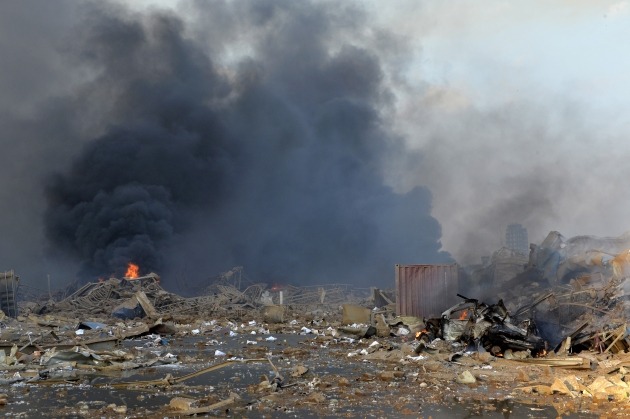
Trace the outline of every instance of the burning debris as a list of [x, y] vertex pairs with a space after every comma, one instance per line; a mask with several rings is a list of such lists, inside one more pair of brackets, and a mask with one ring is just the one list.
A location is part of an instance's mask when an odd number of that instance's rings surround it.
[[546, 343], [537, 333], [536, 326], [531, 319], [518, 322], [510, 315], [502, 300], [492, 305], [480, 302], [475, 299], [471, 299], [458, 294], [464, 301], [443, 312], [440, 318], [425, 320], [426, 328], [417, 334], [417, 338], [429, 341], [439, 338], [452, 342], [461, 342], [471, 349], [489, 352], [496, 356], [502, 356], [507, 350], [518, 351], [526, 351], [533, 356], [543, 355], [546, 350]]
[[129, 279], [136, 279], [139, 277], [139, 273], [140, 269], [139, 266], [131, 262], [129, 262], [126, 273], [125, 272], [124, 278]]
[[58, 301], [49, 298], [36, 305], [35, 301], [24, 302], [23, 311], [40, 315], [74, 312], [77, 317], [112, 316], [123, 319], [129, 319], [149, 317], [155, 319], [161, 316], [183, 316], [196, 315], [221, 316], [266, 315], [272, 311], [276, 312], [275, 316], [283, 317], [284, 313], [292, 310], [302, 312], [318, 312], [333, 311], [347, 301], [363, 301], [369, 298], [369, 291], [353, 288], [346, 284], [339, 284], [299, 287], [288, 285], [269, 288], [264, 283], [251, 283], [242, 274], [242, 267], [237, 267], [216, 277], [198, 296], [184, 297], [167, 291], [160, 286], [161, 277], [154, 273], [140, 275], [140, 267], [130, 262], [123, 278], [111, 278], [86, 284], [70, 292], [77, 285], [71, 284]]
[[[240, 266], [217, 276], [195, 296], [185, 297], [164, 290], [156, 273], [143, 274], [139, 266], [131, 263], [122, 278], [110, 278], [19, 303], [19, 315], [4, 318], [0, 332], [0, 370], [7, 369], [2, 378], [7, 386], [27, 385], [33, 388], [63, 382], [71, 387], [90, 375], [93, 387], [76, 386], [78, 392], [104, 387], [114, 392], [143, 391], [155, 388], [171, 396], [162, 407], [181, 414], [212, 413], [224, 405], [243, 415], [252, 405], [264, 413], [293, 402], [292, 411], [320, 408], [322, 415], [362, 412], [361, 394], [406, 394], [416, 407], [421, 400], [442, 404], [444, 393], [453, 400], [469, 396], [482, 397], [474, 389], [482, 385], [497, 398], [510, 394], [510, 400], [528, 401], [534, 393], [545, 404], [564, 396], [559, 413], [583, 409], [585, 399], [593, 400], [592, 411], [599, 411], [602, 402], [618, 405], [630, 402], [630, 362], [626, 359], [630, 346], [626, 285], [626, 253], [622, 252], [600, 263], [583, 265], [572, 277], [553, 282], [545, 277], [548, 268], [539, 269], [536, 254], [550, 254], [545, 250], [534, 254], [521, 273], [492, 287], [495, 302], [490, 304], [461, 292], [444, 299], [445, 293], [462, 283], [460, 273], [466, 271], [455, 265], [397, 265], [397, 293], [376, 289], [359, 289], [340, 284], [301, 287], [250, 282]], [[234, 378], [217, 397], [181, 397], [181, 386], [199, 376], [218, 370], [233, 371]], [[416, 302], [404, 290], [440, 290], [426, 310], [443, 305], [436, 316], [417, 317], [396, 312], [400, 307], [417, 308]], [[128, 404], [94, 412], [106, 416], [113, 412], [147, 416], [138, 405]], [[162, 366], [183, 371], [158, 377], [147, 372]], [[262, 379], [239, 387], [239, 380], [255, 375]], [[9, 404], [24, 393], [15, 389], [5, 401]], [[427, 278], [431, 285], [423, 288], [416, 283]], [[15, 369], [22, 371], [19, 379], [9, 374]], [[264, 366], [271, 365], [274, 372], [270, 378]], [[328, 400], [338, 400], [340, 405], [323, 403]], [[330, 379], [329, 371], [342, 371]], [[452, 297], [461, 300], [451, 306]], [[579, 260], [575, 251], [570, 258]]]
[[[509, 263], [514, 270], [518, 265], [512, 261], [514, 254], [503, 249], [482, 265], [466, 268], [464, 287], [466, 293], [481, 293], [509, 304], [512, 323], [522, 330], [528, 330], [528, 334], [520, 336], [538, 336], [548, 343], [548, 350], [555, 351], [569, 339], [570, 343], [567, 348], [570, 353], [601, 349], [607, 352], [625, 352], [630, 346], [624, 326], [630, 313], [627, 295], [628, 284], [627, 279], [630, 269], [630, 240], [628, 234], [613, 238], [602, 238], [583, 236], [566, 239], [558, 232], [551, 232], [540, 245], [531, 244], [529, 259], [509, 276], [499, 275], [499, 267]], [[490, 331], [501, 328], [494, 326]]]

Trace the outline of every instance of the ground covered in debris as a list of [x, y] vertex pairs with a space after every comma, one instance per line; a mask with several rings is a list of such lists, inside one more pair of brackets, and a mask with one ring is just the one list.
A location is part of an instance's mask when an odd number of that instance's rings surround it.
[[[12, 417], [183, 417], [187, 416], [254, 417], [515, 417], [630, 417], [630, 342], [626, 272], [630, 272], [630, 260], [625, 253], [607, 264], [581, 265], [579, 274], [554, 280], [542, 275], [541, 263], [494, 288], [495, 300], [488, 303], [458, 293], [459, 302], [431, 319], [396, 314], [395, 293], [377, 289], [363, 290], [341, 285], [267, 288], [267, 284], [251, 284], [244, 281], [239, 268], [222, 275], [194, 297], [185, 297], [163, 290], [156, 274], [88, 283], [56, 293], [23, 295], [18, 304], [5, 304], [7, 316], [0, 318], [0, 413]], [[6, 300], [17, 294], [12, 271], [4, 275]], [[554, 248], [567, 249], [554, 241]]]
[[[555, 357], [516, 359], [496, 357], [487, 352], [466, 352], [460, 343], [437, 340], [425, 345], [414, 338], [413, 327], [395, 326], [389, 336], [361, 337], [369, 334], [367, 325], [343, 325], [338, 312], [323, 316], [303, 315], [278, 323], [267, 324], [258, 319], [244, 317], [240, 320], [175, 317], [158, 321], [108, 321], [96, 329], [81, 329], [76, 323], [31, 315], [18, 321], [9, 321], [4, 332], [19, 330], [32, 339], [44, 328], [75, 334], [74, 346], [63, 349], [55, 347], [28, 352], [29, 346], [17, 348], [15, 343], [3, 361], [3, 413], [8, 416], [38, 417], [52, 411], [54, 416], [91, 417], [155, 417], [192, 415], [282, 417], [463, 417], [478, 415], [489, 417], [546, 417], [560, 415], [630, 415], [626, 365], [630, 365], [630, 356], [625, 354], [580, 353], [589, 364], [563, 366]], [[114, 334], [127, 336], [109, 347], [107, 337]]]

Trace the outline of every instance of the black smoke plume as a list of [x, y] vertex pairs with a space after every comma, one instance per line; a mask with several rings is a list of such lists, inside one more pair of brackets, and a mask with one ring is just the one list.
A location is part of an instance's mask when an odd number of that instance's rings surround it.
[[393, 264], [450, 262], [450, 255], [440, 250], [440, 226], [431, 214], [431, 194], [422, 186], [402, 195], [384, 184], [385, 162], [404, 153], [401, 139], [392, 133], [386, 116], [393, 100], [378, 53], [370, 49], [370, 37], [362, 32], [362, 12], [348, 5], [332, 7], [324, 3], [259, 1], [200, 3], [194, 25], [166, 11], [139, 15], [114, 6], [92, 5], [68, 50], [77, 66], [83, 69], [87, 80], [75, 90], [72, 103], [78, 108], [91, 108], [93, 137], [83, 140], [81, 148], [69, 167], [46, 181], [45, 233], [53, 250], [81, 262], [80, 276], [87, 281], [97, 276], [123, 273], [128, 261], [139, 263], [143, 272], [157, 271], [165, 278], [184, 272], [195, 280], [242, 264], [249, 276], [264, 281], [300, 283], [347, 283], [392, 286]]

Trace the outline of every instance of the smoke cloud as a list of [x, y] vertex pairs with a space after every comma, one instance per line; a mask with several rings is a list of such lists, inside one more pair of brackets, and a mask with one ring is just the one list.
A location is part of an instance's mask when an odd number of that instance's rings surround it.
[[[45, 202], [42, 212], [51, 259], [60, 258], [80, 264], [79, 276], [86, 281], [98, 276], [123, 274], [127, 262], [139, 263], [143, 272], [158, 271], [168, 286], [169, 276], [184, 275], [194, 281], [240, 265], [255, 280], [300, 283], [348, 283], [392, 286], [393, 264], [451, 262], [449, 254], [441, 250], [439, 224], [431, 215], [431, 193], [421, 185], [399, 194], [384, 181], [392, 159], [405, 155], [404, 140], [392, 131], [389, 121], [393, 100], [379, 51], [398, 48], [393, 38], [363, 30], [368, 16], [350, 4], [332, 7], [326, 3], [263, 1], [189, 4], [197, 18], [187, 21], [168, 11], [155, 10], [139, 14], [113, 4], [86, 4], [81, 12], [82, 23], [69, 30], [63, 50], [77, 75], [66, 95], [59, 96], [56, 118], [73, 127], [51, 134], [47, 125], [32, 134], [38, 148], [44, 141], [69, 153], [41, 170]], [[32, 118], [37, 121], [51, 119], [53, 111], [39, 109]]]
[[413, 41], [413, 71], [394, 89], [399, 100], [396, 123], [409, 148], [423, 155], [422, 164], [410, 158], [389, 181], [401, 192], [421, 183], [433, 192], [433, 213], [443, 226], [442, 243], [460, 264], [477, 263], [503, 244], [506, 225], [517, 222], [527, 227], [531, 243], [541, 243], [550, 231], [559, 231], [566, 237], [588, 235], [616, 237], [629, 230], [628, 207], [622, 197], [630, 172], [625, 161], [630, 150], [626, 139], [629, 123], [623, 97], [627, 97], [630, 86], [624, 72], [630, 64], [614, 40], [628, 29], [629, 8], [617, 1], [567, 3], [562, 0], [547, 2], [505, 2], [491, 0], [487, 7], [435, 1], [418, 2], [402, 0], [386, 15], [387, 24]]
[[579, 235], [618, 236], [628, 229], [627, 205], [622, 198], [628, 176], [627, 105], [627, 55], [618, 41], [627, 30], [628, 8], [613, 0], [567, 8], [564, 0], [544, 3], [544, 15], [529, 3], [492, 1], [483, 9], [431, 0], [394, 2], [188, 1], [163, 10], [146, 5], [170, 3], [156, 0], [129, 3], [25, 0], [0, 4], [0, 134], [3, 155], [0, 164], [0, 269], [14, 268], [26, 280], [43, 284], [48, 273], [56, 286], [77, 276], [86, 281], [102, 275], [120, 275], [129, 260], [161, 274], [166, 284], [182, 276], [191, 282], [240, 265], [255, 280], [301, 283], [348, 282], [392, 285], [392, 264], [452, 261], [441, 245], [461, 264], [475, 263], [501, 246], [506, 225], [517, 222], [528, 228], [530, 242], [539, 243], [553, 229], [568, 237]]

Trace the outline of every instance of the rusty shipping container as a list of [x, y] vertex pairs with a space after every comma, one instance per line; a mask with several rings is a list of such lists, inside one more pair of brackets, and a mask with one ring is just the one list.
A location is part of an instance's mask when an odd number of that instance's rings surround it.
[[396, 310], [398, 315], [424, 317], [439, 317], [442, 312], [458, 302], [457, 296], [459, 284], [459, 269], [457, 264], [443, 265], [397, 265], [395, 267], [396, 295]]

